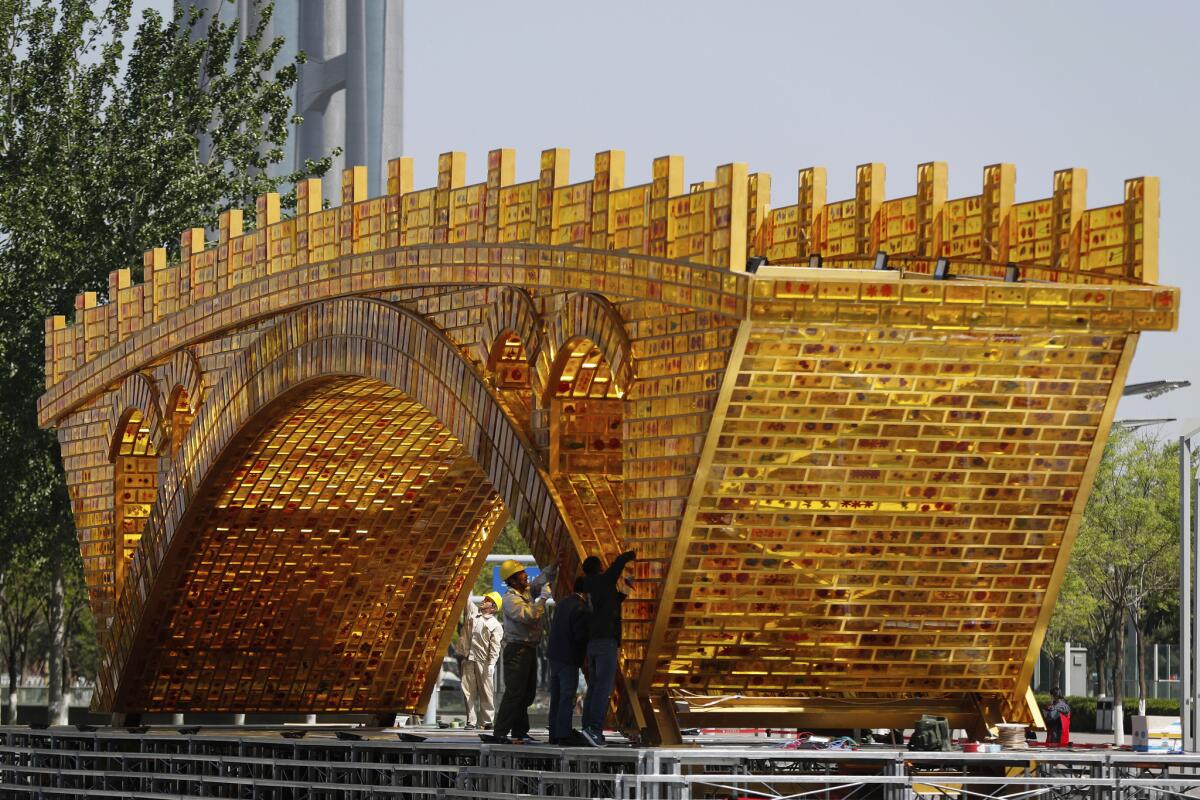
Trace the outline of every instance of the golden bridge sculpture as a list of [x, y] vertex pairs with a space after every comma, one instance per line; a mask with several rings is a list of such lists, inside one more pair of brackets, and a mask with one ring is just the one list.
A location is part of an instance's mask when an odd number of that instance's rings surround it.
[[828, 201], [824, 169], [801, 170], [794, 204], [770, 208], [770, 177], [732, 163], [686, 188], [681, 157], [654, 159], [650, 183], [626, 187], [622, 152], [598, 153], [593, 177], [570, 184], [566, 149], [543, 151], [536, 180], [515, 183], [512, 150], [490, 152], [485, 183], [466, 185], [463, 153], [440, 155], [436, 187], [414, 191], [411, 159], [390, 161], [386, 197], [366, 198], [364, 167], [342, 175], [342, 206], [322, 210], [319, 180], [299, 184], [296, 217], [282, 219], [276, 194], [258, 198], [253, 231], [237, 209], [223, 213], [215, 244], [198, 227], [182, 234], [177, 264], [160, 248], [145, 253], [140, 284], [124, 268], [110, 274], [106, 303], [80, 293], [72, 320], [48, 319], [41, 424], [58, 430], [93, 607], [102, 623], [103, 656], [95, 707], [113, 711], [388, 712], [423, 710], [471, 583], [504, 521], [514, 519], [538, 559], [570, 577], [582, 555], [638, 551], [622, 649], [623, 723], [669, 742], [679, 723], [905, 727], [920, 712], [947, 714], [957, 727], [1037, 718], [1028, 696], [1030, 677], [1139, 333], [1176, 326], [1179, 292], [1157, 282], [1158, 180], [1127, 180], [1120, 203], [1086, 210], [1084, 170], [1055, 172], [1049, 197], [1017, 202], [1013, 165], [987, 166], [980, 195], [948, 199], [945, 163], [920, 164], [914, 195], [885, 199], [883, 164], [858, 166], [853, 198]]

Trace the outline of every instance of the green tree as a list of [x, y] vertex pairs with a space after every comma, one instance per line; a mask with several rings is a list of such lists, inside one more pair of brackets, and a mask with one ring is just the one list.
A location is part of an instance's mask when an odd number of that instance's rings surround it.
[[[1178, 446], [1116, 428], [1112, 432], [1097, 473], [1072, 557], [1071, 569], [1094, 596], [1095, 604], [1088, 625], [1096, 635], [1107, 637], [1099, 643], [1102, 648], [1111, 645], [1113, 674], [1112, 687], [1117, 744], [1124, 743], [1123, 725], [1126, 622], [1132, 622], [1137, 632], [1140, 660], [1144, 668], [1144, 640], [1153, 609], [1169, 602], [1178, 568]], [[1139, 700], [1144, 703], [1144, 681]]]
[[1050, 658], [1052, 667], [1049, 685], [1062, 687], [1061, 669], [1065, 670], [1069, 666], [1063, 663], [1066, 642], [1084, 643], [1089, 639], [1089, 623], [1095, 616], [1097, 599], [1075, 567], [1076, 559], [1072, 558], [1060, 589], [1057, 600], [1042, 646], [1043, 652]]
[[[126, 53], [124, 42], [130, 19], [130, 0], [114, 0], [100, 7], [89, 0], [0, 0], [0, 173], [0, 462], [8, 466], [8, 480], [0, 483], [0, 561], [22, 544], [43, 555], [50, 575], [51, 712], [61, 720], [65, 713], [58, 688], [64, 678], [68, 586], [78, 577], [79, 559], [58, 447], [53, 434], [38, 429], [35, 402], [43, 390], [43, 318], [70, 311], [75, 293], [87, 289], [105, 293], [109, 270], [139, 264], [142, 251], [161, 245], [177, 253], [179, 232], [197, 225], [213, 226], [221, 210], [242, 206], [253, 221], [254, 197], [329, 169], [329, 157], [289, 176], [269, 177], [269, 169], [281, 161], [292, 113], [290, 95], [302, 60], [276, 65], [283, 40], [267, 38], [273, 6], [264, 2], [259, 25], [239, 42], [237, 28], [176, 4], [172, 19], [147, 10]], [[294, 207], [294, 192], [282, 196], [284, 208]]]
[[6, 724], [17, 724], [19, 687], [31, 658], [31, 644], [36, 640], [37, 628], [40, 619], [39, 606], [45, 587], [39, 584], [44, 574], [40, 568], [44, 559], [28, 548], [23, 548], [10, 557], [9, 561], [0, 572], [0, 653], [3, 657], [8, 683], [8, 692], [4, 709]]

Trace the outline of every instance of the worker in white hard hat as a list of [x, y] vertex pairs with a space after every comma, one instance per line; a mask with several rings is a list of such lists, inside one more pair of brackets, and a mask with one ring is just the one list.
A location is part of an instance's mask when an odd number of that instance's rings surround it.
[[500, 566], [500, 576], [507, 586], [502, 605], [504, 647], [502, 657], [505, 686], [505, 692], [496, 717], [493, 741], [510, 741], [516, 743], [537, 743], [529, 734], [530, 723], [527, 711], [535, 698], [537, 683], [538, 646], [542, 636], [545, 605], [551, 594], [550, 586], [554, 571], [551, 567], [536, 577], [531, 585], [523, 564], [513, 560], [507, 560]]
[[461, 657], [460, 667], [461, 687], [464, 696], [467, 714], [466, 729], [473, 730], [479, 725], [484, 729], [491, 729], [493, 725], [494, 709], [495, 668], [500, 658], [503, 632], [503, 628], [497, 614], [502, 605], [502, 599], [499, 593], [492, 591], [483, 596], [478, 606], [469, 601], [464, 612], [461, 630], [456, 650]]

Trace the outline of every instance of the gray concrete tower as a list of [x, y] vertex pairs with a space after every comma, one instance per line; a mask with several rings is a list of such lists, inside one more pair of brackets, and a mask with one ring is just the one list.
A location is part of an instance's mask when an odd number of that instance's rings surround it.
[[[403, 0], [277, 0], [269, 34], [286, 39], [278, 63], [290, 61], [299, 50], [305, 52], [308, 62], [300, 67], [298, 82], [293, 94], [294, 110], [305, 119], [291, 132], [283, 161], [274, 169], [282, 174], [301, 167], [306, 159], [319, 159], [335, 147], [344, 148], [323, 183], [324, 196], [332, 203], [340, 203], [340, 172], [345, 166], [363, 164], [369, 167], [369, 191], [372, 196], [381, 195], [386, 184], [386, 160], [402, 154], [403, 26]], [[220, 14], [223, 21], [238, 21], [243, 32], [258, 24], [254, 0], [193, 0], [192, 5]]]

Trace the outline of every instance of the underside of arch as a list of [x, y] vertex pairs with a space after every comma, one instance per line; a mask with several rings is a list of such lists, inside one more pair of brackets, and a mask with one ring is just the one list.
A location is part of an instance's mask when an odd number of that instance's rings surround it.
[[606, 298], [590, 293], [579, 292], [566, 295], [561, 298], [559, 307], [549, 317], [548, 329], [543, 346], [539, 348], [531, 376], [535, 397], [548, 403], [556, 388], [552, 383], [561, 369], [562, 361], [566, 356], [562, 351], [583, 339], [589, 340], [602, 355], [615, 387], [622, 395], [629, 390], [634, 377], [630, 342], [620, 314]]
[[622, 551], [623, 450], [624, 404], [615, 385], [606, 359], [600, 348], [587, 338], [577, 337], [563, 344], [550, 374], [550, 390], [546, 405], [549, 416], [548, 447], [549, 471], [577, 537], [588, 554], [599, 556], [608, 564]]
[[369, 378], [320, 379], [287, 394], [257, 416], [229, 445], [194, 504], [188, 535], [157, 579], [170, 586], [143, 621], [150, 634], [127, 671], [124, 705], [138, 709], [233, 711], [386, 711], [418, 707], [434, 662], [444, 654], [443, 633], [450, 627], [456, 604], [504, 515], [502, 501], [462, 443], [432, 414], [401, 391]]
[[531, 388], [528, 349], [522, 336], [509, 328], [496, 335], [489, 351], [486, 367], [495, 388], [510, 417], [532, 436], [532, 421], [534, 406], [534, 398]]
[[[482, 554], [486, 536], [507, 512], [515, 519], [541, 564], [557, 563], [564, 575], [578, 567], [578, 550], [530, 443], [505, 415], [496, 397], [451, 341], [419, 316], [382, 301], [343, 299], [299, 310], [281, 320], [241, 353], [207, 395], [177, 457], [165, 474], [105, 643], [94, 706], [130, 711], [233, 708], [266, 711], [418, 711], [430, 681], [428, 668], [445, 648], [455, 605], [465, 598], [464, 582], [473, 577], [472, 554]], [[407, 457], [380, 463], [376, 455], [414, 435]], [[307, 507], [333, 483], [331, 505]], [[320, 419], [353, 421], [336, 435]], [[355, 498], [366, 493], [372, 501], [360, 509]], [[393, 488], [403, 485], [404, 496], [396, 500]]]

